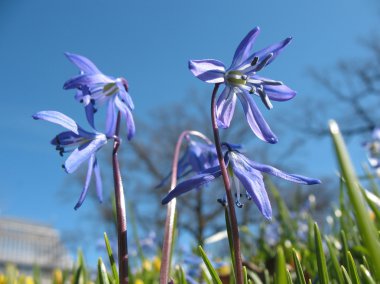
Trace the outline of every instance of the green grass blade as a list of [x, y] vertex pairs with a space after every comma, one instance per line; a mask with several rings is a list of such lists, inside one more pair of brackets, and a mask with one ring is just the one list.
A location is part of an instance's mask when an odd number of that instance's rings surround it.
[[364, 265], [360, 265], [360, 267], [361, 275], [363, 276], [362, 279], [364, 280], [365, 284], [376, 284], [376, 283], [372, 276], [371, 277], [371, 273], [366, 269]]
[[99, 284], [110, 284], [108, 278], [108, 277], [104, 263], [103, 263], [101, 258], [99, 258], [98, 261], [98, 278]]
[[334, 249], [329, 239], [326, 239], [326, 242], [329, 250], [331, 262], [332, 262], [332, 266], [333, 266], [336, 278], [339, 284], [345, 284], [344, 279], [341, 268], [340, 267], [339, 262]]
[[226, 205], [225, 208], [225, 218], [227, 234], [228, 238], [231, 261], [233, 268], [231, 272], [233, 277], [231, 278], [235, 280], [236, 279], [235, 274], [236, 268], [235, 261], [235, 257], [234, 255], [235, 253], [233, 245], [232, 230], [228, 213], [228, 209]]
[[201, 246], [198, 247], [199, 253], [200, 253], [203, 260], [212, 278], [214, 283], [218, 284], [222, 284], [222, 282], [217, 273], [215, 269], [212, 265], [206, 254]]
[[104, 233], [104, 237], [106, 248], [110, 263], [111, 268], [114, 281], [115, 284], [119, 284], [119, 279], [116, 262], [115, 262], [111, 246], [107, 235], [105, 231]]
[[317, 223], [314, 223], [314, 234], [316, 251], [318, 270], [319, 280], [321, 284], [327, 284], [329, 283], [329, 279], [327, 269], [325, 257], [323, 249], [321, 237], [319, 229]]
[[291, 275], [288, 269], [286, 269], [287, 283], [289, 284], [293, 284], [293, 282], [291, 276]]
[[[342, 174], [346, 182], [347, 188], [348, 196], [353, 207], [360, 234], [363, 240], [363, 242], [369, 253], [370, 260], [373, 264], [374, 267], [380, 267], [380, 244], [378, 238], [378, 234], [373, 222], [372, 222], [366, 208], [363, 196], [358, 185], [359, 183], [357, 178], [344, 142], [338, 127], [335, 121], [330, 121], [330, 130], [334, 144], [338, 160]], [[375, 276], [377, 281], [380, 281], [380, 268], [375, 270], [376, 275]]]
[[247, 270], [245, 266], [243, 266], [243, 276], [244, 284], [248, 284], [248, 277]]
[[351, 278], [350, 277], [347, 271], [344, 267], [345, 266], [341, 266], [342, 271], [345, 281], [346, 284], [352, 284]]
[[295, 264], [295, 268], [298, 282], [300, 284], [306, 284], [306, 282], [303, 271], [301, 264], [298, 259], [297, 254], [295, 249], [293, 249], [292, 252], [293, 260]]
[[274, 278], [274, 283], [277, 284], [282, 284], [287, 283], [287, 280], [286, 265], [284, 253], [282, 247], [278, 247], [277, 249], [276, 264], [276, 272]]
[[348, 252], [348, 268], [351, 280], [353, 284], [360, 284], [360, 282], [358, 274], [354, 260], [349, 250]]

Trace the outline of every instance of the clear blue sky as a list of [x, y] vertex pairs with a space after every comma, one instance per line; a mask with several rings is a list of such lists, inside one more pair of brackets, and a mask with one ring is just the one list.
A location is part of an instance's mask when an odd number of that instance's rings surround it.
[[[58, 110], [83, 122], [83, 108], [73, 100], [73, 92], [62, 90], [63, 82], [78, 72], [62, 53], [66, 51], [82, 54], [92, 59], [105, 74], [127, 77], [136, 107], [135, 116], [149, 116], [152, 109], [157, 111], [174, 101], [187, 103], [189, 88], [195, 88], [203, 92], [212, 88], [194, 78], [187, 69], [187, 59], [215, 58], [229, 64], [236, 47], [244, 35], [257, 24], [262, 31], [255, 48], [260, 48], [280, 40], [290, 35], [294, 37], [293, 42], [267, 71], [273, 78], [282, 80], [298, 91], [298, 96], [308, 96], [311, 103], [314, 96], [329, 96], [323, 89], [313, 93], [314, 83], [304, 75], [308, 67], [325, 68], [333, 65], [337, 59], [352, 58], [362, 55], [364, 51], [358, 46], [358, 39], [367, 36], [378, 26], [379, 6], [375, 0], [318, 1], [304, 0], [275, 1], [179, 0], [156, 1], [66, 0], [0, 0], [0, 95], [2, 99], [0, 106], [0, 174], [0, 215], [32, 219], [49, 224], [62, 230], [82, 227], [88, 217], [88, 211], [97, 209], [85, 204], [78, 212], [72, 209], [81, 190], [80, 185], [67, 183], [67, 176], [60, 167], [63, 161], [48, 142], [61, 129], [46, 123], [33, 121], [30, 116], [37, 111], [51, 109]], [[324, 169], [330, 171], [336, 168], [331, 152], [329, 141], [323, 141], [323, 154], [308, 152], [308, 158], [313, 161], [317, 173], [323, 172], [322, 164], [327, 165]], [[64, 202], [58, 195], [62, 186], [76, 187], [78, 193]], [[143, 129], [137, 129], [138, 135], [143, 135]], [[94, 239], [102, 237], [102, 229]]]

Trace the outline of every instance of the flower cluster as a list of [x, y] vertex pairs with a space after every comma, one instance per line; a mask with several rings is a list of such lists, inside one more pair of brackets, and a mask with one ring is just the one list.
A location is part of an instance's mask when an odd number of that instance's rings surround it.
[[[66, 128], [69, 131], [61, 132], [52, 139], [51, 144], [54, 145], [61, 156], [65, 153], [71, 153], [65, 162], [63, 166], [66, 172], [70, 174], [77, 170], [82, 163], [88, 160], [88, 168], [85, 183], [79, 199], [74, 208], [78, 209], [82, 204], [85, 198], [94, 172], [97, 195], [100, 202], [102, 201], [102, 181], [99, 166], [96, 157], [96, 152], [99, 150], [107, 143], [108, 139], [117, 138], [116, 128], [119, 112], [126, 122], [128, 140], [133, 138], [135, 131], [135, 127], [133, 118], [131, 112], [134, 107], [132, 100], [128, 92], [128, 84], [124, 78], [115, 78], [105, 75], [87, 58], [79, 55], [69, 53], [65, 53], [68, 59], [79, 68], [80, 74], [66, 81], [64, 85], [64, 89], [76, 89], [76, 93], [75, 98], [84, 105], [86, 116], [90, 126], [90, 131], [85, 130], [77, 124], [74, 120], [59, 112], [55, 111], [41, 111], [33, 115], [33, 119], [48, 121]], [[101, 106], [107, 102], [106, 128], [104, 132], [99, 132], [95, 126], [94, 119], [96, 108]]]
[[[223, 63], [215, 59], [195, 60], [189, 60], [189, 69], [196, 77], [205, 82], [216, 84], [224, 84], [225, 86], [218, 99], [215, 108], [215, 114], [218, 126], [222, 128], [229, 128], [235, 109], [237, 98], [241, 101], [249, 126], [258, 138], [272, 144], [277, 143], [278, 139], [264, 119], [255, 102], [254, 96], [258, 97], [267, 109], [272, 109], [272, 101], [284, 101], [292, 99], [297, 93], [279, 81], [270, 79], [259, 76], [257, 73], [273, 61], [291, 41], [291, 37], [256, 52], [250, 52], [260, 30], [257, 26], [246, 35], [237, 48], [230, 67], [226, 68]], [[240, 184], [244, 186], [246, 199], [253, 201], [267, 220], [272, 218], [272, 210], [264, 184], [262, 173], [273, 175], [295, 183], [308, 184], [319, 184], [319, 180], [299, 175], [286, 173], [271, 166], [258, 163], [250, 160], [241, 153], [236, 145], [223, 143], [224, 160], [234, 186], [236, 199], [235, 203], [239, 207], [243, 206], [241, 199], [243, 195], [240, 189]], [[196, 188], [202, 187], [222, 175], [221, 165], [217, 164], [203, 169], [195, 175], [179, 184], [163, 198], [162, 203], [166, 204], [176, 197]], [[222, 203], [226, 203], [226, 199], [221, 199]]]

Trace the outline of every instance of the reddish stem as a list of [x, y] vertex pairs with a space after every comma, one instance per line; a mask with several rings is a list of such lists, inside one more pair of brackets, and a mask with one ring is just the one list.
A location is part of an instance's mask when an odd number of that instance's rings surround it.
[[218, 127], [216, 119], [216, 96], [220, 83], [214, 85], [211, 101], [211, 115], [212, 123], [215, 145], [219, 162], [221, 169], [224, 184], [227, 198], [228, 210], [232, 233], [233, 243], [233, 247], [235, 259], [235, 274], [236, 280], [238, 284], [243, 284], [243, 273], [240, 246], [239, 234], [236, 215], [234, 204], [234, 202], [231, 191], [231, 185], [229, 179], [227, 169], [224, 160], [220, 139]]

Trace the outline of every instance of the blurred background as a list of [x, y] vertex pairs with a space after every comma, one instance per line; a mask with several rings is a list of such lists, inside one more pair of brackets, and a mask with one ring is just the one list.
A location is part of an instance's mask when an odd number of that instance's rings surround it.
[[[173, 1], [34, 0], [0, 0], [0, 132], [0, 218], [35, 224], [56, 229], [69, 254], [73, 255], [81, 247], [90, 266], [96, 266], [96, 257], [105, 253], [102, 243], [103, 231], [113, 235], [112, 195], [113, 191], [110, 166], [111, 148], [99, 155], [104, 183], [105, 202], [98, 204], [93, 187], [79, 211], [73, 209], [81, 191], [86, 167], [69, 176], [61, 168], [65, 158], [60, 156], [48, 142], [63, 129], [47, 123], [34, 121], [30, 115], [41, 110], [58, 110], [73, 118], [86, 129], [83, 106], [74, 100], [74, 91], [63, 91], [63, 83], [79, 71], [62, 54], [67, 51], [89, 57], [104, 74], [127, 78], [135, 105], [136, 135], [131, 144], [124, 139], [121, 156], [129, 222], [131, 251], [135, 251], [133, 235], [159, 246], [162, 241], [161, 227], [166, 210], [159, 202], [169, 188], [153, 189], [169, 171], [176, 139], [184, 129], [199, 129], [210, 137], [209, 103], [212, 87], [195, 78], [187, 69], [188, 59], [216, 58], [229, 66], [238, 43], [255, 26], [260, 26], [261, 33], [255, 45], [255, 51], [292, 35], [293, 41], [276, 60], [262, 72], [264, 76], [279, 80], [297, 91], [297, 97], [285, 103], [275, 103], [271, 112], [260, 107], [264, 116], [280, 139], [278, 145], [269, 145], [257, 140], [242, 117], [240, 105], [230, 128], [222, 134], [227, 141], [246, 145], [246, 155], [259, 162], [271, 164], [287, 171], [322, 179], [323, 185], [311, 188], [290, 186], [287, 182], [279, 184], [280, 193], [294, 210], [317, 195], [316, 216], [323, 221], [325, 208], [336, 201], [336, 165], [327, 131], [327, 119], [336, 119], [349, 143], [350, 151], [360, 173], [367, 157], [361, 143], [368, 141], [379, 120], [380, 62], [380, 39], [378, 29], [380, 14], [380, 6], [375, 0], [319, 1]], [[215, 185], [203, 191], [192, 193], [179, 199], [184, 209], [179, 216], [180, 234], [186, 244], [197, 244], [220, 230], [222, 220], [218, 220], [220, 205], [215, 201], [224, 194]], [[252, 227], [261, 217], [256, 207], [249, 203], [239, 214], [241, 223]], [[200, 222], [186, 222], [192, 218]]]

